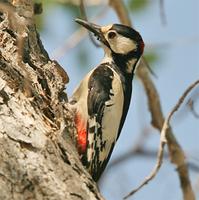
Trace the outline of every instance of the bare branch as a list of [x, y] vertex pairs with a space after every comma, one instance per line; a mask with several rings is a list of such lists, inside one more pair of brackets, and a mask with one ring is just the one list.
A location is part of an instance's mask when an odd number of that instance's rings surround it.
[[[125, 153], [111, 162], [108, 166], [108, 167], [105, 172], [105, 173], [107, 173], [102, 175], [105, 176], [111, 168], [116, 166], [125, 161], [131, 159], [131, 160], [139, 156], [139, 157], [143, 157], [147, 159], [153, 159], [157, 158], [158, 151], [150, 149], [146, 149], [142, 147], [128, 152], [129, 153]], [[193, 162], [188, 160], [187, 162], [188, 164], [189, 169], [193, 171], [198, 173], [199, 171], [199, 165]], [[169, 157], [168, 153], [164, 153], [164, 158], [166, 159], [170, 158]]]
[[[107, 2], [107, 0], [85, 0], [85, 5], [88, 6], [98, 6], [104, 4], [104, 6]], [[64, 4], [71, 4], [77, 6], [79, 6], [79, 0], [57, 0], [57, 2]]]
[[[163, 158], [164, 147], [167, 141], [166, 139], [166, 135], [168, 132], [170, 125], [170, 121], [174, 113], [177, 111], [184, 101], [184, 100], [192, 89], [198, 84], [199, 84], [199, 80], [197, 80], [197, 81], [190, 85], [184, 93], [180, 98], [178, 102], [174, 107], [170, 113], [169, 114], [164, 123], [161, 131], [160, 144], [157, 157], [157, 162], [154, 168], [149, 176], [145, 178], [145, 179], [137, 188], [132, 191], [126, 196], [123, 198], [126, 199], [132, 195], [139, 190], [151, 180], [153, 179], [159, 170], [161, 166]], [[191, 196], [187, 197], [190, 199], [193, 197]]]
[[168, 24], [167, 23], [165, 11], [164, 4], [164, 0], [159, 0], [160, 8], [160, 15], [163, 26], [164, 25]]
[[149, 176], [145, 178], [145, 179], [138, 187], [133, 190], [127, 195], [123, 198], [126, 199], [128, 198], [138, 191], [145, 185], [155, 177], [159, 170], [161, 166], [163, 158], [164, 148], [165, 145], [167, 141], [166, 140], [166, 132], [162, 132], [161, 135], [160, 143], [158, 152], [157, 157], [156, 165], [155, 165], [153, 170], [151, 172]]
[[191, 112], [194, 116], [195, 118], [199, 118], [199, 113], [197, 113], [197, 111], [195, 109], [194, 105], [194, 101], [191, 99], [189, 99], [188, 103], [187, 103], [189, 107]]
[[[68, 52], [71, 48], [73, 48], [81, 41], [86, 37], [87, 33], [87, 31], [83, 28], [81, 28], [77, 30], [69, 37], [67, 37], [67, 38], [63, 44], [56, 49], [55, 50], [52, 54], [54, 59], [58, 59]], [[96, 16], [91, 19], [91, 21], [96, 21], [103, 17], [107, 12], [108, 10], [108, 6], [104, 7], [103, 8]]]
[[[195, 87], [199, 84], [199, 80], [196, 81], [188, 87], [184, 93], [181, 97], [176, 105], [172, 111], [169, 115], [167, 119], [165, 121], [163, 127], [164, 127], [166, 121], [166, 124], [169, 124], [170, 122], [170, 120], [172, 116], [179, 108], [184, 101], [184, 100], [190, 92]], [[168, 129], [168, 128], [169, 127], [165, 128]]]
[[[179, 177], [183, 194], [184, 200], [194, 200], [195, 198], [190, 181], [187, 166], [185, 159], [184, 153], [182, 149], [178, 143], [170, 127], [167, 130], [166, 136], [170, 157], [171, 162], [177, 166], [177, 170]], [[140, 79], [142, 82], [146, 92], [148, 100], [148, 106], [151, 113], [152, 121], [152, 125], [160, 131], [162, 130], [162, 127], [164, 123], [164, 117], [162, 111], [158, 93], [153, 82], [150, 77], [146, 67], [146, 62], [143, 58], [140, 63], [140, 65], [137, 70], [137, 74]], [[131, 22], [125, 7], [123, 1], [121, 1], [109, 0], [110, 4], [115, 10], [121, 22], [122, 23], [131, 26]]]

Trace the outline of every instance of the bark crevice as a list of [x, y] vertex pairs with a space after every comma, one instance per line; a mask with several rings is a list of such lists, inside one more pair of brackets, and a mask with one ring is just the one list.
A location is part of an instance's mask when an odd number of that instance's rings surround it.
[[64, 91], [65, 85], [69, 80], [68, 75], [58, 63], [50, 59], [42, 44], [34, 24], [34, 7], [32, 1], [28, 0], [18, 0], [11, 3], [0, 3], [0, 105], [0, 164], [0, 199], [14, 199], [18, 200], [23, 199], [71, 199], [79, 199], [86, 200], [103, 199], [98, 190], [96, 185], [84, 168], [79, 159], [74, 142], [76, 131], [73, 119], [73, 115], [67, 104], [67, 95]]

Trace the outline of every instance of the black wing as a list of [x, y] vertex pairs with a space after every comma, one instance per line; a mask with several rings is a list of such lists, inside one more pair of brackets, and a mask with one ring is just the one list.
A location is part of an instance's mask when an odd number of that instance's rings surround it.
[[112, 146], [107, 156], [106, 160], [100, 160], [100, 154], [104, 149], [106, 145], [106, 141], [103, 140], [102, 130], [101, 127], [105, 106], [111, 106], [111, 104], [107, 104], [113, 94], [111, 93], [112, 89], [112, 83], [114, 74], [111, 68], [106, 64], [102, 64], [94, 70], [88, 82], [88, 89], [89, 87], [88, 96], [88, 113], [90, 117], [88, 123], [87, 129], [88, 135], [88, 145], [86, 154], [82, 158], [83, 163], [87, 167], [91, 174], [94, 180], [97, 181], [104, 169], [108, 161], [113, 148], [114, 144]]

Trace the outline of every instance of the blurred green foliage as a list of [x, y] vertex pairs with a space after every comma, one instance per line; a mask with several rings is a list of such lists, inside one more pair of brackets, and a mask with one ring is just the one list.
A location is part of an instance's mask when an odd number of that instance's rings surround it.
[[55, 0], [34, 0], [34, 3], [42, 3], [43, 11], [43, 13], [39, 15], [36, 15], [35, 20], [36, 18], [37, 29], [38, 27], [39, 31], [42, 31], [43, 30], [44, 22], [44, 18], [46, 17], [45, 14], [45, 10], [54, 9], [56, 9], [58, 5], [59, 6], [63, 6], [61, 7], [67, 11], [65, 12], [69, 12], [74, 16], [78, 16], [79, 14], [79, 7], [76, 6], [71, 3], [59, 3]]
[[150, 4], [150, 1], [148, 0], [128, 0], [127, 5], [129, 10], [133, 12], [138, 12], [142, 11], [147, 8]]
[[151, 67], [152, 67], [154, 63], [159, 61], [160, 60], [160, 56], [154, 49], [153, 51], [149, 51], [144, 54], [144, 56], [147, 61]]

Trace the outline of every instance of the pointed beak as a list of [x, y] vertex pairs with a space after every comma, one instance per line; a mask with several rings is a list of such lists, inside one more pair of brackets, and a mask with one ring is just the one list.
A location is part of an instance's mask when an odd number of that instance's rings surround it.
[[93, 23], [88, 22], [84, 20], [78, 18], [76, 19], [75, 20], [75, 21], [84, 27], [91, 32], [94, 33], [94, 34], [97, 38], [98, 40], [105, 44], [107, 44], [107, 42], [101, 30], [102, 27]]
[[99, 36], [101, 33], [101, 27], [100, 26], [93, 23], [88, 22], [84, 20], [80, 19], [76, 18], [78, 19], [75, 19], [75, 21], [87, 29], [91, 32], [92, 32], [97, 36]]

